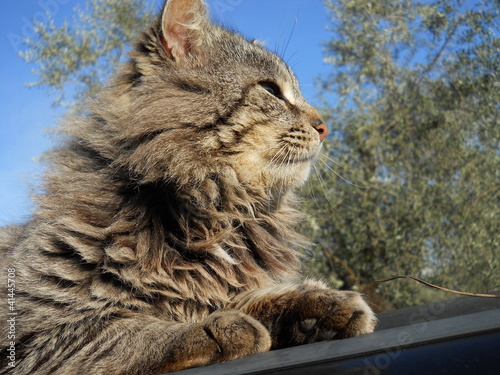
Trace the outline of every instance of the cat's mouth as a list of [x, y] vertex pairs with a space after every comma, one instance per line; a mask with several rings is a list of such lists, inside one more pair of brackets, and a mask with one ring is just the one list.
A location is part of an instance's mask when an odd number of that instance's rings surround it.
[[294, 158], [294, 157], [288, 158], [290, 159], [278, 160], [270, 160], [270, 164], [273, 166], [281, 167], [285, 167], [288, 165], [296, 165], [312, 163], [315, 161], [316, 157], [315, 155], [310, 155], [312, 156]]
[[282, 155], [279, 153], [269, 159], [271, 165], [276, 166], [297, 165], [307, 163], [311, 164], [315, 162], [321, 150], [322, 144], [320, 144], [312, 150], [295, 150], [295, 152], [288, 151]]

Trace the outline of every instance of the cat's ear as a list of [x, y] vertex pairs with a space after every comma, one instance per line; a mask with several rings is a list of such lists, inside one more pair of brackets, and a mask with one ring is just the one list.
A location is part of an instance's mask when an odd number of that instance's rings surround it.
[[196, 55], [203, 43], [203, 34], [209, 23], [206, 6], [203, 0], [167, 0], [163, 9], [161, 21], [161, 43], [168, 57], [174, 60], [181, 60], [189, 55]]

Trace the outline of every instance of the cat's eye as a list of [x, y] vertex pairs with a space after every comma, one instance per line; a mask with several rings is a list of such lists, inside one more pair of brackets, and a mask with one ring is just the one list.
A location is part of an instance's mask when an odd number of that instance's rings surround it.
[[262, 81], [258, 83], [261, 87], [272, 95], [280, 99], [285, 100], [285, 99], [280, 88], [276, 83], [268, 81]]

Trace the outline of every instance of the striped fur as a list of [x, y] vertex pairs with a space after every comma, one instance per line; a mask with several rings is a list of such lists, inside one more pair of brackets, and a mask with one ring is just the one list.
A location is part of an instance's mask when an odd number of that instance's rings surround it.
[[[0, 374], [153, 374], [223, 361], [275, 348], [328, 339], [351, 336], [373, 330], [374, 316], [359, 295], [332, 291], [316, 281], [297, 282], [298, 259], [295, 250], [306, 243], [293, 229], [299, 219], [293, 191], [305, 181], [322, 144], [314, 126], [320, 121], [317, 112], [302, 99], [295, 77], [281, 59], [264, 48], [209, 22], [203, 0], [169, 0], [155, 23], [143, 33], [129, 57], [99, 97], [89, 102], [85, 114], [64, 120], [62, 144], [49, 154], [43, 192], [36, 197], [38, 207], [28, 224], [1, 229], [2, 285], [7, 285], [7, 269], [15, 269], [15, 367], [8, 365], [9, 342], [0, 341], [3, 351]], [[0, 308], [2, 332], [7, 332], [8, 309]], [[323, 301], [308, 313], [310, 303]]]

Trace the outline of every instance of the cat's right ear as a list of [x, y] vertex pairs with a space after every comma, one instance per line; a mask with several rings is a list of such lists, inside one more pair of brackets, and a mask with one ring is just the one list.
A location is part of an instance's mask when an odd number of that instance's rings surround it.
[[209, 23], [206, 6], [203, 0], [167, 0], [163, 9], [161, 23], [161, 43], [168, 57], [173, 60], [178, 61], [190, 56], [196, 57], [203, 43], [203, 33]]

